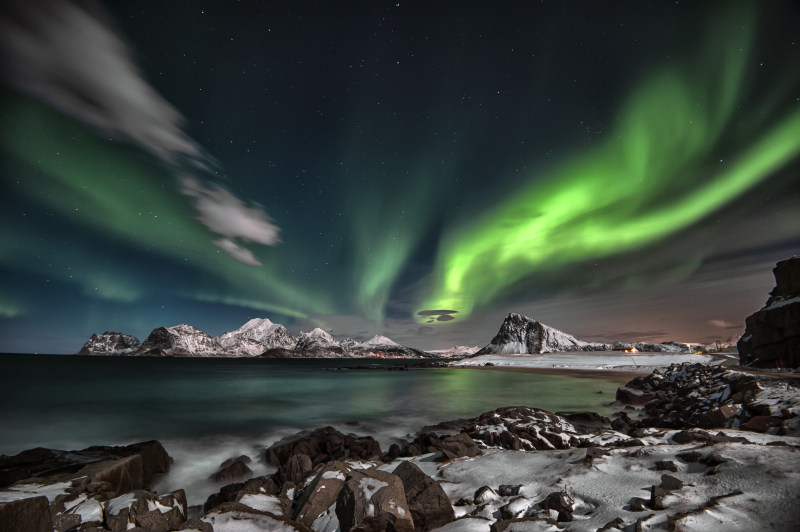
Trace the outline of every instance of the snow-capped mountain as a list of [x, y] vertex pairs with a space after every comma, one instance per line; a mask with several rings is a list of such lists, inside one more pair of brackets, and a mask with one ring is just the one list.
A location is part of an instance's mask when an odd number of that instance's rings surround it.
[[227, 332], [215, 337], [227, 354], [241, 356], [254, 356], [259, 355], [271, 348], [293, 348], [298, 340], [282, 325], [274, 323], [267, 318], [253, 318], [234, 331]]
[[434, 354], [444, 357], [463, 357], [470, 356], [476, 353], [480, 348], [479, 346], [454, 346], [447, 349], [438, 350], [434, 350], [428, 351]]
[[639, 351], [648, 352], [679, 352], [683, 350], [683, 345], [672, 342], [657, 344], [641, 342], [628, 343], [616, 342], [610, 344], [582, 341], [564, 332], [519, 314], [511, 313], [505, 319], [498, 332], [489, 344], [477, 351], [473, 356], [488, 354], [514, 354], [560, 352], [577, 351], [614, 351], [625, 350], [634, 348]]
[[298, 335], [296, 344], [294, 346], [294, 350], [301, 350], [310, 351], [319, 348], [323, 348], [340, 347], [340, 344], [328, 333], [320, 328], [316, 328], [309, 332], [302, 332]]
[[403, 346], [384, 336], [377, 335], [367, 340], [344, 339], [340, 342], [327, 332], [320, 328], [300, 333], [295, 339], [282, 324], [276, 324], [265, 318], [258, 318], [250, 320], [239, 328], [214, 337], [201, 330], [186, 324], [155, 328], [140, 346], [137, 338], [119, 333], [94, 334], [81, 350], [82, 354], [104, 355], [161, 356], [218, 357], [314, 358], [430, 358], [436, 355]]
[[107, 331], [101, 334], [93, 334], [77, 354], [84, 355], [125, 355], [137, 350], [140, 346], [140, 341], [134, 336], [122, 333]]
[[217, 340], [201, 330], [186, 324], [181, 324], [173, 327], [161, 327], [154, 329], [134, 354], [141, 355], [160, 355], [201, 357], [218, 356], [224, 354], [224, 350]]

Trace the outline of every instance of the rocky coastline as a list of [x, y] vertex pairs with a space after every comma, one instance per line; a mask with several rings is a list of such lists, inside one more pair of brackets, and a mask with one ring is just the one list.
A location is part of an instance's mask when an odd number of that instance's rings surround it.
[[118, 447], [91, 447], [73, 452], [36, 448], [11, 456], [0, 456], [0, 529], [7, 531], [134, 531], [353, 530], [715, 530], [790, 529], [800, 516], [796, 503], [800, 441], [800, 393], [794, 383], [702, 364], [678, 364], [635, 378], [617, 390], [614, 415], [605, 417], [592, 412], [549, 412], [527, 406], [504, 407], [472, 418], [441, 422], [383, 450], [370, 435], [345, 434], [329, 426], [300, 432], [266, 447], [258, 458], [271, 466], [272, 474], [254, 477], [248, 456], [232, 457], [207, 474], [222, 486], [201, 505], [189, 506], [184, 490], [160, 494], [152, 490], [159, 476], [168, 474], [171, 460], [161, 443], [153, 441]]

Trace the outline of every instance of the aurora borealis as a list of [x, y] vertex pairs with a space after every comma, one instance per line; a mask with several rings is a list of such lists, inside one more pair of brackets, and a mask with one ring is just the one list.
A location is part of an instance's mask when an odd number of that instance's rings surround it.
[[0, 272], [0, 352], [75, 352], [91, 333], [114, 329], [145, 337], [154, 327], [187, 322], [216, 335], [253, 317], [267, 317], [299, 331], [319, 326], [341, 336], [383, 335], [422, 349], [487, 343], [508, 311], [523, 313], [584, 338], [705, 341], [731, 337], [767, 296], [774, 262], [800, 252], [800, 10], [793, 2], [686, 3], [520, 2], [503, 6], [401, 3], [113, 2], [101, 7], [42, 0], [3, 7], [0, 136]]

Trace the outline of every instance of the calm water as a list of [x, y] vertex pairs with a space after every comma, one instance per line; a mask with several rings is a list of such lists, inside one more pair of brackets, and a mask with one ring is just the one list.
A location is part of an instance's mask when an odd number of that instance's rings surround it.
[[[0, 355], [0, 453], [11, 454], [36, 446], [73, 449], [99, 444], [121, 444], [150, 439], [160, 440], [177, 462], [166, 488], [187, 487], [186, 483], [196, 484], [194, 499], [202, 498], [214, 488], [201, 482], [226, 458], [248, 453], [257, 459], [259, 449], [299, 429], [330, 425], [349, 432], [374, 435], [385, 450], [390, 443], [430, 423], [474, 415], [506, 405], [527, 405], [553, 410], [589, 410], [609, 412], [603, 405], [612, 400], [618, 384], [602, 379], [463, 369], [410, 369], [406, 371], [383, 371], [341, 368], [368, 362], [349, 360], [271, 360], [146, 358], [21, 355]], [[397, 365], [398, 361], [383, 361], [388, 365]]]

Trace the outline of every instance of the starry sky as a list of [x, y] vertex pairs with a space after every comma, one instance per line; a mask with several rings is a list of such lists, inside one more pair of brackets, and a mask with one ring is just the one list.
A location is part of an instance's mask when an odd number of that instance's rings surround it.
[[587, 340], [720, 341], [742, 333], [744, 318], [762, 305], [773, 285], [773, 263], [800, 253], [800, 8], [794, 1], [712, 2], [661, 1], [399, 2], [114, 1], [15, 0], [3, 3], [0, 25], [0, 352], [76, 352], [91, 333], [114, 330], [145, 338], [154, 327], [189, 323], [216, 336], [254, 317], [267, 317], [296, 331], [322, 327], [335, 335], [363, 338], [382, 333], [405, 345], [426, 349], [487, 344], [508, 312], [522, 313]]

